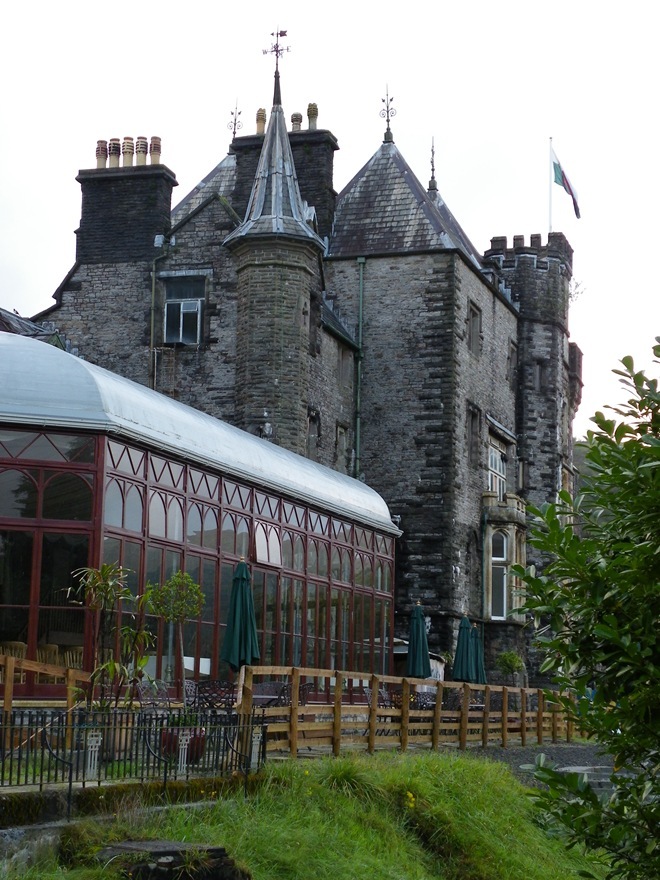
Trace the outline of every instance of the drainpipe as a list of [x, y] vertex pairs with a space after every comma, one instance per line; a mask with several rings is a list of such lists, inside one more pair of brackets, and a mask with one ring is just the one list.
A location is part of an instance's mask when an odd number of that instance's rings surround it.
[[164, 235], [156, 235], [154, 242], [154, 246], [164, 248], [163, 252], [154, 258], [152, 264], [152, 281], [150, 315], [150, 331], [149, 354], [148, 377], [148, 387], [155, 391], [156, 372], [155, 353], [155, 322], [156, 280], [156, 264], [167, 257], [169, 241]]
[[358, 337], [357, 342], [358, 346], [357, 357], [356, 384], [355, 407], [355, 476], [359, 479], [360, 475], [361, 437], [361, 389], [362, 367], [363, 350], [362, 346], [363, 338], [363, 306], [364, 284], [364, 270], [366, 262], [366, 257], [358, 257], [357, 262], [359, 269], [358, 326]]

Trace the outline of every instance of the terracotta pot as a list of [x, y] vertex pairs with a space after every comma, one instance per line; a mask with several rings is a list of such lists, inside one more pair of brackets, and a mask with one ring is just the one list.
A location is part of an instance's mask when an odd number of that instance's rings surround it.
[[[187, 729], [192, 735], [188, 745], [187, 759], [186, 763], [190, 765], [199, 763], [204, 753], [206, 736], [205, 728], [196, 728], [194, 729]], [[162, 730], [161, 739], [161, 750], [164, 757], [178, 757], [179, 745], [179, 734], [185, 729], [181, 728], [166, 728]]]

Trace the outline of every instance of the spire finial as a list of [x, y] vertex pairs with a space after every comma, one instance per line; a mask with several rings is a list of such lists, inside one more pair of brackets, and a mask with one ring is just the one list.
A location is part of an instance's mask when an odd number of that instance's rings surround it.
[[432, 138], [431, 157], [431, 178], [429, 182], [429, 191], [437, 192], [437, 182], [435, 178], [435, 164], [434, 159], [435, 155], [434, 142], [434, 138]]
[[281, 106], [281, 98], [279, 76], [279, 58], [286, 52], [290, 52], [290, 47], [281, 45], [280, 38], [287, 36], [287, 31], [276, 29], [270, 36], [275, 38], [275, 42], [271, 44], [271, 49], [263, 50], [263, 54], [274, 54], [276, 59], [274, 95], [273, 100], [273, 106]]
[[390, 119], [396, 115], [396, 110], [392, 107], [393, 99], [389, 95], [388, 87], [386, 84], [386, 97], [381, 100], [386, 105], [380, 112], [380, 116], [386, 119], [387, 124], [386, 131], [384, 135], [384, 142], [394, 143], [393, 135], [390, 129]]
[[237, 100], [236, 98], [235, 109], [230, 111], [232, 119], [227, 125], [228, 129], [232, 131], [232, 140], [236, 138], [236, 132], [242, 128], [242, 122], [237, 118], [241, 115], [242, 111], [239, 111], [237, 105]]

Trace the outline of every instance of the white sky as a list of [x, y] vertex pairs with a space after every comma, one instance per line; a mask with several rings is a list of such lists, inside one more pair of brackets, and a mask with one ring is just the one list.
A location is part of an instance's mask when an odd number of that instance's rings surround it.
[[541, 233], [545, 242], [549, 223], [549, 138], [579, 197], [582, 220], [574, 217], [571, 200], [559, 186], [553, 186], [553, 230], [564, 232], [575, 251], [574, 277], [583, 290], [572, 310], [571, 335], [584, 352], [584, 397], [574, 429], [582, 436], [594, 411], [624, 398], [612, 371], [626, 353], [647, 367], [654, 337], [660, 334], [660, 301], [654, 257], [659, 241], [660, 174], [657, 156], [658, 6], [645, 0], [632, 0], [624, 5], [606, 0], [556, 0], [552, 3], [476, 0], [452, 3], [402, 2], [314, 4], [295, 0], [212, 3], [201, 0], [117, 3], [70, 0], [23, 0], [4, 9], [0, 46], [0, 305], [28, 317], [52, 304], [51, 296], [75, 260], [75, 231], [80, 217], [79, 169], [94, 167], [97, 139], [160, 135], [163, 145], [162, 161], [177, 174], [174, 205], [228, 152], [230, 112], [238, 102], [244, 134], [253, 133], [256, 110], [272, 106], [273, 58], [263, 54], [276, 27], [287, 30], [290, 52], [280, 62], [283, 104], [287, 118], [313, 100], [319, 105], [319, 127], [331, 129], [341, 145], [335, 161], [335, 188], [339, 191], [379, 147], [386, 124], [379, 116], [387, 85], [397, 113], [391, 124], [396, 144], [422, 184], [429, 182], [432, 137], [439, 191], [477, 248], [483, 252], [493, 236]]

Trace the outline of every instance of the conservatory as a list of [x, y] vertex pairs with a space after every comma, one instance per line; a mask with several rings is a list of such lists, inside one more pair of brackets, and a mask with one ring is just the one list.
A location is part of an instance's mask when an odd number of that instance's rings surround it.
[[[294, 454], [40, 341], [0, 332], [0, 652], [90, 670], [92, 612], [84, 606], [74, 571], [115, 561], [130, 570], [129, 587], [137, 596], [147, 582], [161, 583], [177, 570], [187, 571], [202, 588], [206, 600], [199, 618], [184, 624], [184, 667], [173, 645], [174, 631], [157, 618], [146, 622], [157, 638], [148, 662], [151, 675], [169, 680], [225, 677], [220, 658], [234, 567], [244, 557], [250, 569], [263, 664], [331, 668], [387, 673], [391, 671], [394, 543], [399, 533], [382, 498], [364, 484]], [[62, 686], [25, 672], [14, 688], [16, 696], [56, 696]], [[178, 668], [165, 668], [173, 656]]]

